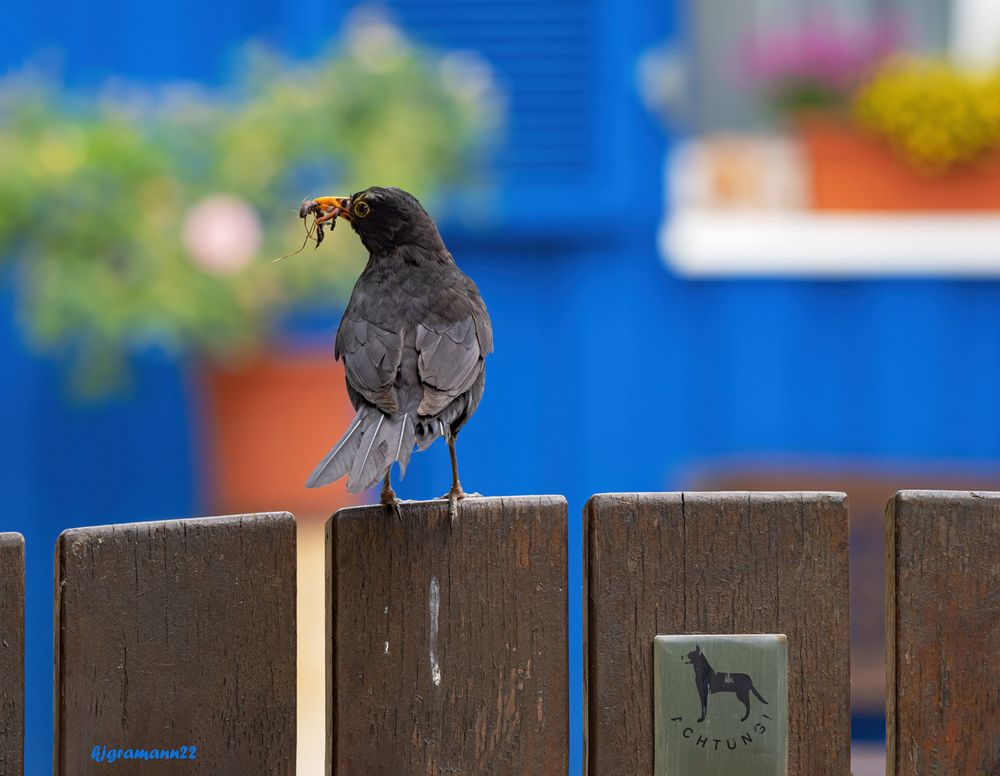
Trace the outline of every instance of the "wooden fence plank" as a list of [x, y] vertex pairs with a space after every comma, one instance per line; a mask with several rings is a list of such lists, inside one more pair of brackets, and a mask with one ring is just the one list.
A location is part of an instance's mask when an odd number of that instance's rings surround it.
[[25, 581], [24, 538], [18, 533], [0, 533], [0, 776], [23, 776], [24, 719], [24, 629]]
[[93, 761], [93, 747], [180, 751], [181, 746], [196, 747], [196, 759], [170, 763], [118, 760], [113, 769], [122, 774], [174, 773], [223, 774], [293, 774], [295, 763], [295, 525], [291, 515], [278, 513], [84, 528], [64, 531], [56, 546], [56, 773], [68, 776], [107, 772], [108, 764]]
[[566, 774], [568, 760], [567, 511], [563, 497], [541, 496], [470, 499], [461, 504], [459, 518], [452, 525], [444, 501], [403, 503], [400, 518], [380, 505], [340, 510], [328, 523], [328, 772], [343, 776], [396, 776], [400, 774]]
[[652, 641], [657, 634], [710, 633], [783, 633], [788, 636], [789, 686], [789, 776], [846, 776], [849, 772], [849, 727], [848, 530], [846, 496], [834, 493], [656, 493], [594, 495], [584, 513], [588, 549], [585, 583], [587, 587], [587, 773], [592, 776], [652, 774], [654, 761]]
[[888, 771], [891, 776], [935, 776], [939, 774], [1000, 774], [1000, 493], [928, 491], [900, 491], [887, 508], [887, 581]]

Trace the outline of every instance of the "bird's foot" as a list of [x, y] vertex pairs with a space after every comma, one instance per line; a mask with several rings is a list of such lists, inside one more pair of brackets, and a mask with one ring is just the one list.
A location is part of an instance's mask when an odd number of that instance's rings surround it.
[[380, 499], [381, 504], [390, 508], [397, 519], [401, 521], [402, 517], [400, 506], [400, 502], [392, 488], [387, 486], [382, 489]]
[[454, 498], [459, 501], [469, 498], [482, 498], [483, 494], [476, 492], [466, 492], [460, 489], [457, 491], [452, 490], [439, 497], [439, 500], [450, 500]]
[[448, 492], [440, 498], [449, 501], [449, 518], [453, 526], [458, 517], [458, 503], [467, 498], [482, 498], [481, 494], [477, 492], [467, 493], [463, 490], [460, 484], [456, 483]]

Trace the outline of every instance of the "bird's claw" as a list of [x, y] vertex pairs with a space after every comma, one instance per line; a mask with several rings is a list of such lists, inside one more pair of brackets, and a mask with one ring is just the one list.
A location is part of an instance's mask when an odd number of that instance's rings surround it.
[[481, 494], [477, 492], [469, 493], [465, 492], [460, 486], [454, 487], [440, 498], [449, 502], [449, 507], [448, 511], [451, 524], [454, 525], [458, 517], [458, 506], [459, 502], [467, 498], [482, 498]]
[[384, 488], [380, 497], [380, 503], [385, 506], [390, 508], [397, 520], [402, 520], [402, 515], [400, 505], [401, 503], [391, 488]]

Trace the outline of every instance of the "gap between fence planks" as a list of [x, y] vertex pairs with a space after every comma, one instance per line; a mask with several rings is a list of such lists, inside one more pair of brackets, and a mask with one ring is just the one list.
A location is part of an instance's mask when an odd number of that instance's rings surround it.
[[[248, 774], [293, 775], [295, 766], [295, 525], [291, 514], [277, 513], [83, 528], [64, 531], [56, 545], [56, 630], [55, 635], [56, 775], [67, 776], [96, 773], [148, 774], [153, 772], [244, 776]], [[197, 746], [196, 759], [170, 763], [120, 760], [110, 765], [93, 761], [93, 747], [179, 750], [183, 746]]]
[[585, 728], [586, 773], [590, 776], [642, 776], [654, 772], [652, 641], [657, 634], [710, 633], [783, 633], [788, 636], [789, 682], [789, 776], [847, 776], [849, 772], [849, 676], [848, 519], [845, 495], [838, 493], [635, 493], [594, 495], [584, 511], [585, 559], [585, 706], [588, 716]]
[[24, 538], [18, 533], [0, 533], [0, 776], [23, 776], [24, 723], [24, 639], [25, 571]]
[[887, 753], [888, 776], [926, 776], [930, 774], [1000, 774], [1000, 493], [929, 491], [901, 491], [887, 506], [887, 676], [888, 680]]
[[449, 521], [447, 501], [403, 502], [400, 517], [381, 505], [340, 510], [328, 523], [328, 772], [340, 776], [397, 776], [401, 774], [526, 774], [566, 774], [568, 760], [567, 507], [562, 496], [470, 498], [462, 502], [456, 522]]

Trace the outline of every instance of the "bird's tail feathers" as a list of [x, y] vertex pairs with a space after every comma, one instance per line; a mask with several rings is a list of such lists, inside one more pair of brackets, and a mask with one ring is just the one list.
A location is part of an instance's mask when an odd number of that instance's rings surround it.
[[307, 481], [307, 487], [317, 487], [331, 483], [349, 473], [348, 490], [352, 492], [360, 492], [370, 487], [383, 477], [394, 462], [399, 461], [401, 478], [404, 473], [417, 440], [413, 416], [409, 413], [391, 416], [385, 414], [373, 407], [361, 407], [345, 434], [316, 467]]
[[352, 465], [348, 482], [348, 491], [359, 492], [367, 489], [383, 478], [394, 461], [400, 461], [400, 471], [403, 476], [413, 448], [414, 434], [412, 419], [409, 413], [396, 416], [390, 416], [379, 413], [378, 419], [373, 423], [369, 423], [362, 437]]
[[364, 431], [373, 414], [382, 415], [378, 411], [368, 407], [364, 407], [359, 410], [345, 433], [315, 468], [306, 482], [306, 486], [312, 488], [330, 484], [346, 474], [350, 471]]

